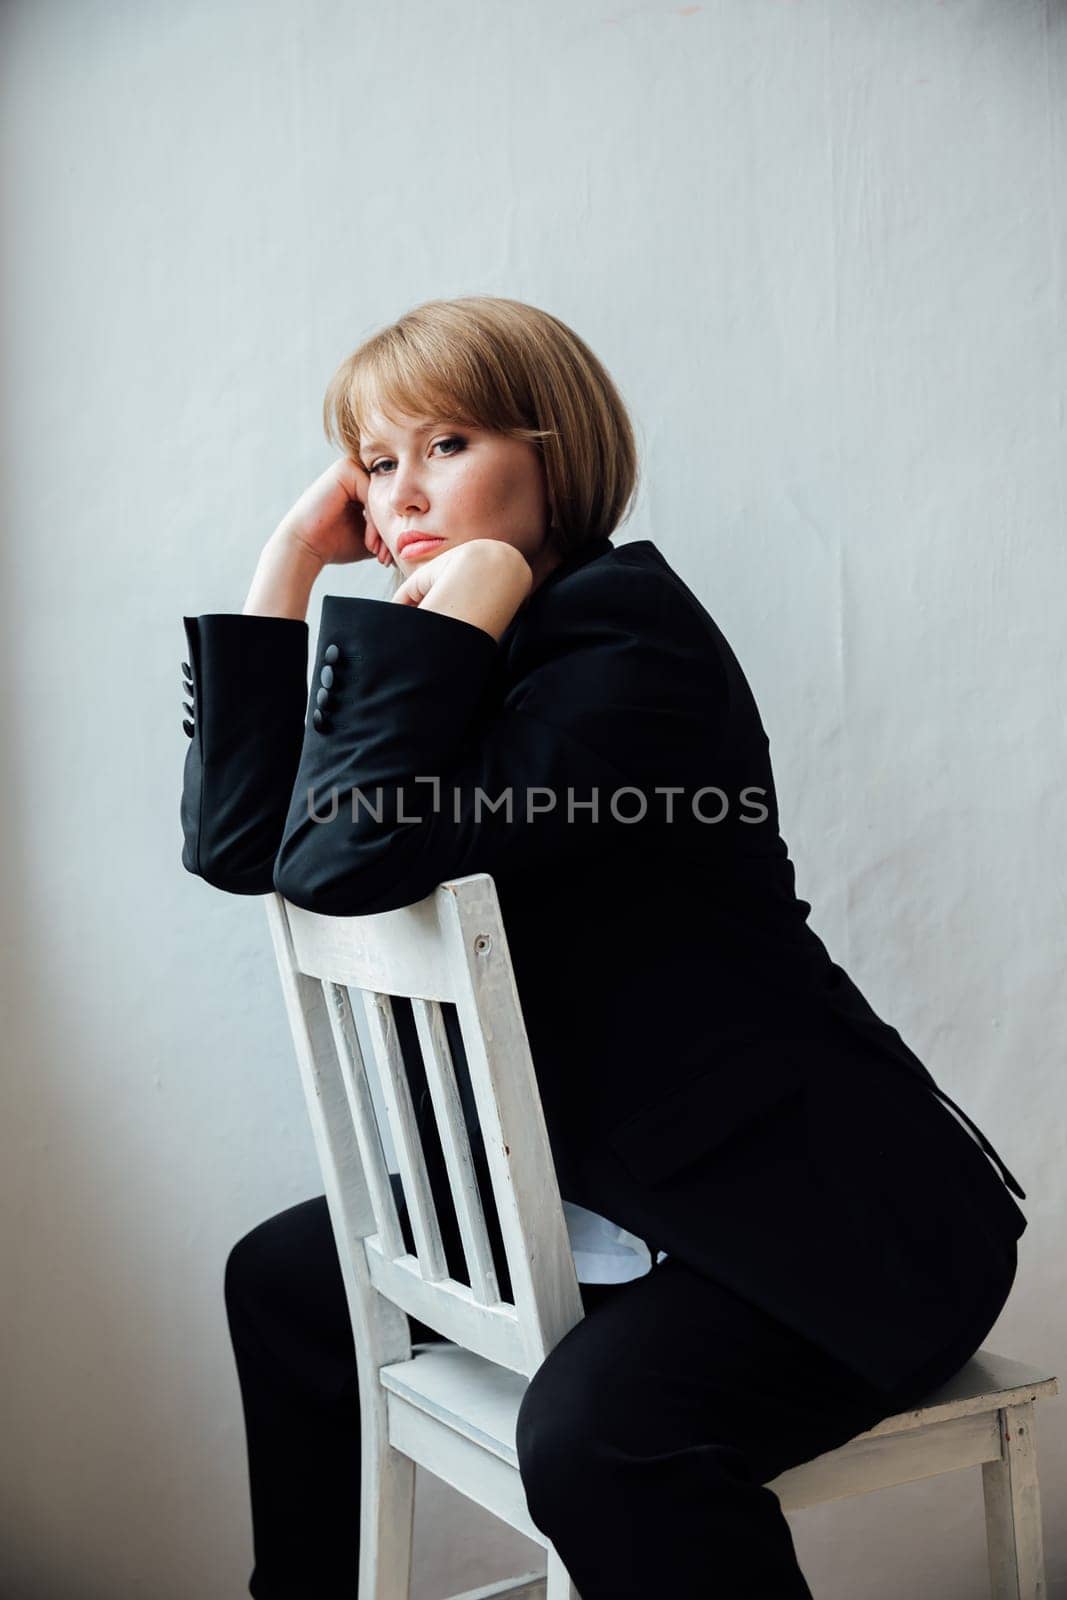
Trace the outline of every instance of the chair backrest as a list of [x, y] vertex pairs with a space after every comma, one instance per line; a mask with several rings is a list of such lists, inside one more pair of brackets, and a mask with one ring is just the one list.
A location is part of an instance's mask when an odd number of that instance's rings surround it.
[[[457, 1344], [528, 1377], [584, 1313], [557, 1179], [494, 881], [485, 873], [445, 882], [420, 903], [380, 914], [340, 917], [308, 912], [273, 894], [267, 898], [268, 918], [358, 1347], [375, 1367], [411, 1355], [406, 1312]], [[399, 995], [410, 999], [471, 1285], [450, 1277], [391, 1003]], [[440, 1007], [455, 1005], [514, 1299], [501, 1300], [468, 1134]], [[417, 1253], [406, 1251], [350, 991], [365, 995], [367, 1029]]]

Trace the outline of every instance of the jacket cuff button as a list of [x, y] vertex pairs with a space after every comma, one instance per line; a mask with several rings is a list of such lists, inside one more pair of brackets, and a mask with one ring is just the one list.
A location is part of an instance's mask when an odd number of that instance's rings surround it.
[[325, 731], [328, 726], [328, 721], [321, 708], [316, 708], [313, 714], [313, 724], [317, 731], [321, 732]]
[[187, 719], [183, 719], [183, 728], [187, 736], [190, 738], [194, 737], [195, 728], [193, 723]]
[[331, 643], [325, 650], [323, 658], [326, 663], [330, 665], [336, 664], [340, 656], [339, 646], [335, 643]]

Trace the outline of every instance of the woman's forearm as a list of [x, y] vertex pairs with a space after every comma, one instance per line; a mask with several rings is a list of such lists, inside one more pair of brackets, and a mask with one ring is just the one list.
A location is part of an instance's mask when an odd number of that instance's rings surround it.
[[243, 614], [305, 620], [312, 588], [324, 565], [311, 550], [279, 528], [267, 542], [261, 553], [243, 609]]

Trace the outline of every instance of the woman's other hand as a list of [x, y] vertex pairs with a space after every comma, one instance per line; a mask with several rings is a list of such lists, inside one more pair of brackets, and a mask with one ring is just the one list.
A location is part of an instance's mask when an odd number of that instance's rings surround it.
[[472, 539], [427, 560], [421, 559], [391, 598], [390, 602], [434, 611], [473, 623], [498, 640], [529, 597], [533, 583], [533, 573], [523, 554], [509, 544], [494, 539]]
[[305, 549], [323, 565], [351, 563], [374, 558], [387, 567], [394, 565], [392, 556], [366, 510], [369, 478], [362, 466], [351, 457], [342, 456], [329, 465], [311, 485], [306, 488], [279, 524], [275, 537], [287, 538]]

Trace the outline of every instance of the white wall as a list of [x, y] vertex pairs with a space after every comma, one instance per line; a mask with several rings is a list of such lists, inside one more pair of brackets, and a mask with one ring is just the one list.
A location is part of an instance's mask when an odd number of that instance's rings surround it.
[[[337, 361], [362, 337], [423, 298], [480, 291], [526, 298], [564, 317], [601, 353], [635, 412], [643, 448], [644, 494], [622, 537], [653, 537], [706, 602], [745, 664], [771, 736], [785, 834], [829, 949], [991, 1136], [1030, 1193], [1017, 1287], [990, 1344], [1064, 1373], [1064, 833], [1064, 249], [1067, 214], [1067, 13], [1057, 0], [734, 0], [613, 8], [609, 0], [368, 4], [10, 0], [2, 12], [4, 209], [5, 733], [6, 1106], [0, 1128], [4, 1410], [0, 1432], [3, 1593], [21, 1600], [229, 1600], [244, 1592], [250, 1560], [243, 1429], [220, 1292], [228, 1246], [258, 1220], [319, 1189], [260, 903], [216, 893], [179, 865], [181, 615], [240, 609], [261, 541], [330, 455], [319, 425], [322, 390]], [[798, 1516], [794, 1536], [813, 1590], [825, 1600], [960, 1600], [984, 1592], [979, 1482], [971, 1473]], [[418, 1595], [429, 1598], [515, 1569], [532, 1549], [422, 1481]], [[1039, 1419], [1051, 1594], [1067, 1596], [1067, 1449], [1058, 1400]], [[320, 588], [378, 593], [386, 575], [346, 570]], [[475, 1560], [459, 1552], [469, 1528], [488, 1541]]]

